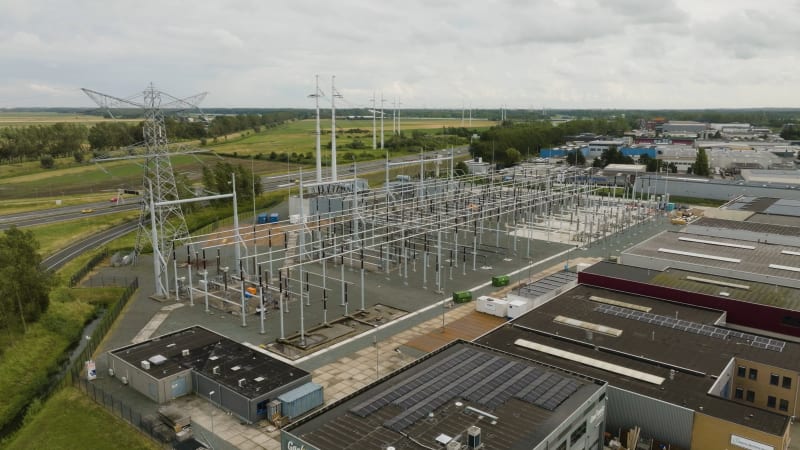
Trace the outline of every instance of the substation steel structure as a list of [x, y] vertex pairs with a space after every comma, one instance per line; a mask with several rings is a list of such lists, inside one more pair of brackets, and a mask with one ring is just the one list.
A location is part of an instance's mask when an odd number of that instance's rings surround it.
[[[654, 219], [655, 203], [629, 197], [598, 196], [599, 187], [584, 172], [534, 168], [517, 171], [511, 178], [492, 175], [453, 175], [452, 156], [393, 163], [386, 160], [386, 186], [374, 190], [362, 189], [358, 177], [311, 183], [300, 181], [299, 194], [294, 199], [300, 210], [288, 220], [267, 224], [237, 227], [233, 230], [193, 236], [186, 241], [186, 252], [190, 302], [197, 296], [204, 299], [207, 313], [210, 298], [236, 309], [246, 327], [248, 314], [259, 313], [262, 335], [267, 305], [272, 304], [280, 311], [279, 340], [286, 339], [284, 317], [290, 306], [299, 309], [300, 343], [306, 340], [305, 308], [322, 308], [323, 324], [328, 324], [328, 303], [338, 299], [342, 317], [365, 309], [365, 271], [402, 279], [404, 284], [421, 282], [420, 288], [443, 294], [446, 281], [475, 272], [494, 258], [514, 258], [533, 260], [532, 240], [537, 239], [560, 242], [585, 248], [608, 240], [613, 234]], [[389, 182], [390, 170], [409, 165], [419, 165], [419, 177]], [[250, 250], [231, 256], [223, 250], [233, 242]], [[191, 282], [193, 270], [203, 278], [196, 288]], [[345, 267], [353, 271], [357, 281], [345, 275]], [[440, 173], [442, 162], [449, 162], [449, 168]], [[353, 294], [358, 296], [355, 307], [350, 306]], [[216, 266], [216, 275], [209, 274], [211, 264]]]

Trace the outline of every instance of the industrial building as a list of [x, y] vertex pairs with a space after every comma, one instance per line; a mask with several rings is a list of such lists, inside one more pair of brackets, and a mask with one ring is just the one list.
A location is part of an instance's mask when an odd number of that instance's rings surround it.
[[492, 349], [462, 341], [455, 341], [335, 403], [281, 430], [282, 449], [410, 449], [593, 449], [603, 449], [606, 411], [606, 383], [560, 369], [555, 366], [537, 363], [535, 355], [517, 356], [510, 354], [507, 347]]
[[662, 133], [670, 135], [673, 134], [696, 134], [705, 132], [709, 126], [705, 123], [693, 121], [670, 121], [663, 124], [661, 129]]
[[[262, 419], [273, 419], [274, 415], [281, 413], [281, 404], [270, 403], [298, 388], [307, 389], [309, 397], [321, 400], [321, 394], [307, 387], [311, 381], [311, 375], [306, 371], [290, 365], [199, 326], [188, 328], [108, 352], [110, 370], [126, 384], [150, 399], [161, 404], [190, 393], [195, 393], [249, 423]], [[286, 407], [295, 407], [296, 399], [292, 398], [292, 403]]]
[[607, 381], [607, 431], [619, 436], [638, 425], [642, 437], [652, 440], [653, 448], [712, 449], [737, 448], [775, 450], [788, 448], [790, 417], [796, 415], [800, 362], [800, 346], [793, 343], [729, 329], [723, 326], [725, 313], [584, 285], [580, 285], [501, 327], [477, 339], [476, 343]]
[[735, 278], [671, 268], [655, 270], [601, 261], [578, 274], [581, 284], [591, 285], [699, 307], [725, 311], [724, 324], [742, 330], [764, 332], [800, 337], [800, 290], [764, 283], [745, 281]]
[[800, 171], [796, 170], [771, 170], [749, 169], [745, 169], [740, 171], [742, 179], [749, 183], [775, 184], [784, 186], [792, 189], [800, 187]]
[[738, 279], [800, 289], [800, 247], [772, 244], [768, 242], [755, 242], [688, 233], [666, 231], [650, 238], [622, 252], [619, 257], [619, 262], [626, 265], [661, 271], [670, 267], [700, 273], [738, 278]]

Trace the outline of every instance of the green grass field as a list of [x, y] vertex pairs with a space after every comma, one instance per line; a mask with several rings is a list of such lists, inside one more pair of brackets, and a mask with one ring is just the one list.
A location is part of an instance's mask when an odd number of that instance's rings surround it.
[[66, 247], [72, 243], [81, 240], [101, 231], [134, 219], [139, 216], [139, 210], [135, 210], [99, 216], [87, 217], [74, 220], [27, 228], [34, 234], [40, 245], [40, 254], [48, 255]]
[[66, 388], [55, 395], [44, 404], [38, 415], [10, 441], [5, 448], [9, 450], [61, 449], [107, 448], [105, 446], [122, 449], [158, 449], [162, 448], [121, 419], [111, 414], [101, 406], [95, 403], [75, 388]]
[[[315, 151], [315, 119], [294, 121], [260, 133], [238, 138], [232, 138], [216, 144], [212, 143], [207, 147], [218, 153], [244, 155], [256, 155], [260, 153], [265, 157], [272, 153], [293, 153], [303, 154]], [[377, 141], [378, 150], [372, 151], [372, 120], [348, 120], [338, 119], [337, 124], [337, 153], [352, 152], [358, 155], [370, 155], [369, 159], [379, 158], [386, 154], [380, 150], [380, 132], [378, 128]], [[413, 119], [406, 119], [401, 122], [401, 130], [405, 136], [417, 130], [433, 135], [442, 134], [442, 127], [461, 127], [461, 120]], [[326, 145], [331, 141], [330, 120], [321, 122], [321, 142], [324, 160], [330, 160], [330, 152]], [[482, 121], [473, 121], [474, 127], [479, 130], [493, 126], [496, 122]], [[364, 149], [353, 149], [347, 147], [359, 139], [365, 147]], [[390, 123], [387, 131], [384, 123], [384, 137], [385, 143], [391, 137], [392, 131]]]
[[114, 120], [118, 120], [134, 122], [140, 121], [143, 119], [107, 119], [100, 116], [72, 113], [44, 112], [0, 112], [0, 128], [5, 127], [13, 127], [35, 125], [47, 125], [61, 122], [65, 123], [82, 124], [89, 126], [101, 122]]

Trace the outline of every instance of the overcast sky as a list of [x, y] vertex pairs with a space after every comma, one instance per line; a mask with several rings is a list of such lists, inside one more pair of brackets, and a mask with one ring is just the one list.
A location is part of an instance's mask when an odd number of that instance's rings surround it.
[[463, 105], [482, 108], [615, 108], [800, 107], [800, 0], [662, 0], [656, 1], [624, 0], [396, 0], [281, 1], [271, 0], [134, 1], [118, 0], [0, 0], [0, 107], [33, 106], [91, 106], [79, 88], [86, 87], [123, 97], [133, 96], [152, 81], [160, 90], [182, 97], [208, 90], [204, 106], [233, 107], [313, 107], [314, 75], [319, 73], [322, 92], [330, 94], [331, 75], [336, 75], [336, 88], [342, 95], [341, 106], [366, 106], [374, 91], [391, 103], [397, 96], [405, 108], [459, 108]]

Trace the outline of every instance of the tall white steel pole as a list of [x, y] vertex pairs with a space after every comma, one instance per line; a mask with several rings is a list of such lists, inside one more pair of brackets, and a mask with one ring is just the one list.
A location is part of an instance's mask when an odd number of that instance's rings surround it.
[[337, 170], [336, 143], [335, 106], [335, 99], [337, 95], [335, 88], [335, 74], [332, 78], [331, 103], [331, 132], [332, 136], [331, 145], [331, 177], [333, 181], [337, 181]]
[[319, 84], [319, 75], [315, 75], [316, 83], [316, 88], [314, 96], [316, 101], [316, 179], [318, 183], [322, 182], [321, 142], [320, 112], [319, 107], [319, 99], [320, 95]]
[[384, 110], [383, 106], [385, 101], [382, 92], [381, 97], [381, 115], [380, 119], [381, 131], [381, 148], [383, 151], [384, 147]]
[[373, 150], [377, 149], [376, 118], [376, 101], [375, 92], [373, 92], [372, 101], [372, 110], [373, 132]]
[[403, 103], [401, 103], [398, 98], [397, 107], [397, 135], [400, 136], [401, 134], [400, 115], [400, 105]]

